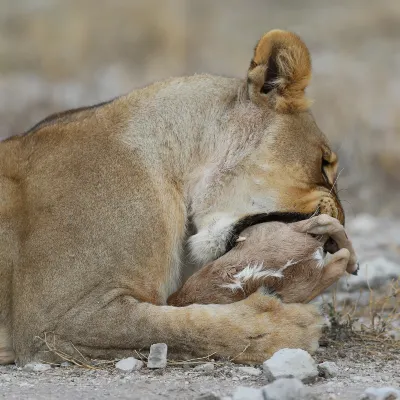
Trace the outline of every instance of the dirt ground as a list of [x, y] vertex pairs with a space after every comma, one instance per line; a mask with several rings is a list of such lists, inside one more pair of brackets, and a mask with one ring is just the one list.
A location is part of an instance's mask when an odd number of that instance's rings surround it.
[[[0, 398], [9, 399], [28, 399], [32, 400], [49, 399], [106, 399], [110, 398], [146, 400], [169, 399], [195, 399], [203, 395], [213, 393], [220, 396], [231, 396], [237, 386], [262, 387], [268, 383], [263, 375], [251, 376], [241, 373], [238, 365], [227, 363], [216, 363], [214, 371], [208, 373], [193, 370], [192, 366], [180, 367], [169, 367], [164, 371], [143, 369], [136, 372], [122, 373], [111, 367], [105, 370], [87, 370], [77, 367], [57, 367], [41, 373], [27, 372], [14, 366], [0, 367]], [[366, 388], [388, 386], [400, 387], [400, 345], [397, 349], [389, 347], [369, 354], [365, 347], [359, 341], [341, 346], [322, 347], [315, 356], [316, 362], [329, 361], [336, 362], [340, 370], [338, 377], [328, 379], [318, 378], [319, 380], [310, 386], [312, 393], [318, 394], [322, 400], [335, 399], [351, 400], [358, 399]]]

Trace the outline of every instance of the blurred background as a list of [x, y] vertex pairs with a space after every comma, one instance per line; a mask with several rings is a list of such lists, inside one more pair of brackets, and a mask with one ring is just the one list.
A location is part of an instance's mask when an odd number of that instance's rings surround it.
[[309, 47], [313, 58], [313, 80], [308, 92], [315, 101], [313, 111], [320, 127], [328, 136], [341, 158], [340, 194], [349, 217], [363, 213], [386, 218], [400, 215], [400, 0], [269, 0], [0, 0], [0, 138], [22, 132], [52, 112], [102, 101], [155, 81], [172, 76], [202, 72], [244, 77], [256, 42], [265, 31], [275, 28], [289, 29], [301, 35]]

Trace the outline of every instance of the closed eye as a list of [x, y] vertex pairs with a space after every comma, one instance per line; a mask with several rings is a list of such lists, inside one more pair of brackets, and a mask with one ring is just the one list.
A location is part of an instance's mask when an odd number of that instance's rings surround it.
[[328, 184], [332, 184], [329, 179], [328, 177], [327, 170], [330, 166], [330, 164], [327, 160], [323, 159], [322, 160], [321, 170], [324, 181]]

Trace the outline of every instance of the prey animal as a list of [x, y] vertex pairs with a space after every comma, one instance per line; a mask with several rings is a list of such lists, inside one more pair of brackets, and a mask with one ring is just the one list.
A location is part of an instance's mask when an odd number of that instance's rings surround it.
[[276, 294], [284, 303], [308, 303], [340, 278], [346, 272], [357, 273], [357, 265], [355, 253], [342, 225], [336, 219], [326, 215], [320, 215], [310, 219], [288, 224], [280, 222], [268, 222], [254, 225], [244, 230], [235, 247], [223, 256], [203, 267], [188, 279], [182, 288], [169, 297], [168, 304], [176, 306], [186, 306], [193, 303], [208, 304], [226, 304], [244, 299], [262, 287], [268, 294]]

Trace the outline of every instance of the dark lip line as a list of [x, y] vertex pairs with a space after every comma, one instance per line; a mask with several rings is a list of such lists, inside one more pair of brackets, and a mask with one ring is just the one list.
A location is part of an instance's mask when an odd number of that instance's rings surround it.
[[230, 251], [235, 245], [236, 241], [239, 237], [240, 233], [247, 228], [254, 225], [267, 222], [277, 222], [290, 223], [297, 222], [311, 218], [311, 217], [320, 214], [318, 213], [311, 213], [283, 212], [273, 212], [269, 213], [261, 213], [247, 216], [239, 220], [234, 226], [226, 242], [226, 252]]

